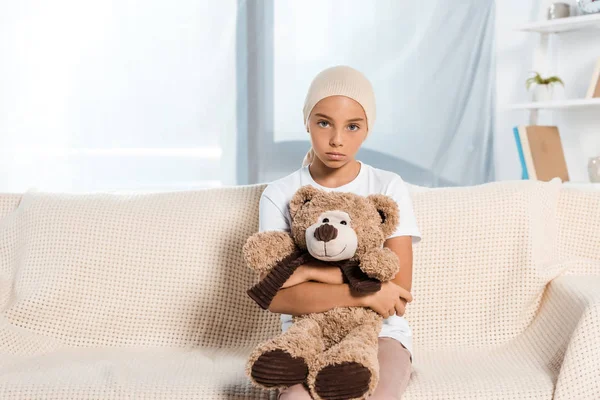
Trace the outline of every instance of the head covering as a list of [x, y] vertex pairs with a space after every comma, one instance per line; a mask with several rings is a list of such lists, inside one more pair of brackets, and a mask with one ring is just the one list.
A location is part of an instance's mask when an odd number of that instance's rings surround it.
[[[367, 120], [367, 134], [369, 134], [374, 123], [376, 115], [375, 104], [375, 98], [373, 88], [370, 82], [362, 73], [355, 69], [348, 66], [341, 65], [328, 68], [320, 72], [313, 80], [309, 88], [305, 101], [303, 110], [305, 127], [308, 129], [308, 120], [311, 112], [315, 105], [321, 100], [330, 96], [340, 95], [348, 97], [354, 100], [360, 104], [364, 110]], [[303, 161], [303, 166], [309, 165], [314, 160], [314, 152], [311, 146]]]

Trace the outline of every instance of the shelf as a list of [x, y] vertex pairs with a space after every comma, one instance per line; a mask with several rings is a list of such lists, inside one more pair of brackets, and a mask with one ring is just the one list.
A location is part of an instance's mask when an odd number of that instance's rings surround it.
[[517, 104], [513, 104], [506, 106], [506, 109], [513, 110], [519, 109], [526, 110], [551, 109], [568, 109], [573, 108], [596, 107], [600, 107], [600, 98], [594, 98], [590, 99], [574, 99], [558, 101], [546, 102], [537, 102]]
[[575, 188], [585, 190], [600, 191], [600, 183], [584, 182], [574, 182], [566, 181], [568, 182], [563, 182], [564, 187]]
[[519, 26], [516, 30], [522, 31], [544, 33], [544, 34], [551, 33], [557, 33], [575, 31], [587, 29], [600, 29], [600, 14], [593, 14], [589, 15], [577, 16], [529, 23]]

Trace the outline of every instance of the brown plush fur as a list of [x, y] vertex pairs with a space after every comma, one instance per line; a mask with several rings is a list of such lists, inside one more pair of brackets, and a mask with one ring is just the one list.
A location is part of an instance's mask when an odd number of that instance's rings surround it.
[[296, 247], [292, 237], [286, 232], [259, 232], [248, 239], [243, 248], [243, 251], [247, 264], [257, 272], [267, 272], [287, 256], [291, 254], [295, 251]]
[[[292, 223], [291, 233], [275, 232], [262, 232], [251, 237], [244, 248], [244, 254], [249, 267], [258, 272], [267, 272], [287, 256], [297, 250], [307, 250], [305, 235], [307, 228], [316, 223], [319, 217], [324, 211], [341, 210], [349, 214], [352, 226], [358, 237], [358, 247], [352, 259], [359, 262], [360, 267], [368, 276], [384, 282], [393, 278], [399, 269], [399, 261], [395, 254], [382, 246], [386, 237], [393, 233], [399, 221], [398, 209], [394, 200], [385, 195], [372, 195], [365, 197], [349, 193], [322, 191], [311, 186], [304, 186], [298, 190], [292, 199], [289, 206]], [[328, 311], [293, 317], [293, 325], [285, 332], [259, 345], [250, 356], [245, 369], [253, 384], [262, 387], [274, 387], [255, 381], [252, 374], [254, 364], [263, 355], [274, 350], [282, 350], [293, 357], [304, 361], [308, 367], [307, 384], [314, 399], [325, 399], [314, 389], [320, 373], [325, 367], [351, 362], [356, 362], [367, 368], [371, 376], [367, 387], [363, 393], [347, 399], [365, 399], [373, 392], [378, 382], [377, 338], [382, 324], [382, 317], [368, 308], [354, 307], [339, 307]], [[286, 374], [279, 365], [274, 374]], [[290, 386], [282, 384], [275, 387]]]

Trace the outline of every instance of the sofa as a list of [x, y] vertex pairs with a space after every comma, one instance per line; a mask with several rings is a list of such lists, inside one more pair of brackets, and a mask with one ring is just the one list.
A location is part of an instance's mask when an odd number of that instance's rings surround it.
[[[244, 265], [241, 250], [246, 239], [258, 229], [258, 203], [265, 184], [195, 190], [148, 193], [101, 192], [87, 193], [53, 193], [36, 191], [0, 194], [0, 399], [276, 399], [276, 390], [264, 391], [251, 385], [244, 373], [245, 360], [255, 345], [280, 332], [279, 315], [260, 309], [245, 293], [259, 278]], [[600, 193], [568, 187], [556, 179], [550, 182], [506, 181], [466, 187], [430, 188], [409, 185], [416, 216], [423, 238], [414, 248], [412, 301], [404, 314], [412, 327], [414, 354], [411, 381], [402, 399], [600, 399]]]

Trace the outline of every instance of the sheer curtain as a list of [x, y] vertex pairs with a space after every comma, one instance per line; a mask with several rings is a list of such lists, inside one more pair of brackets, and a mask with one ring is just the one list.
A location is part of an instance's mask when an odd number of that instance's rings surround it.
[[439, 0], [417, 2], [350, 0], [223, 1], [110, 0], [99, 2], [68, 0], [24, 0], [16, 2], [0, 0], [0, 192], [21, 192], [30, 188], [55, 191], [171, 190], [266, 182], [298, 169], [310, 142], [302, 124], [302, 103], [311, 78], [322, 69], [335, 64], [348, 64], [364, 72], [375, 85], [378, 119], [359, 156], [364, 162], [399, 173], [409, 182], [430, 186], [472, 184], [493, 179], [492, 145], [494, 97], [494, 1], [474, 0], [450, 3]]
[[237, 76], [236, 36], [238, 4], [236, 0], [205, 1], [183, 0], [172, 2], [162, 0], [54, 1], [28, 0], [0, 1], [0, 190], [4, 192], [21, 192], [30, 188], [53, 191], [145, 190], [183, 189], [235, 184]]
[[265, 15], [263, 36], [270, 36], [273, 49], [256, 54], [271, 73], [264, 86], [267, 102], [256, 106], [255, 111], [264, 118], [263, 131], [256, 133], [257, 181], [268, 181], [298, 169], [310, 143], [302, 124], [302, 107], [306, 91], [312, 78], [321, 70], [331, 65], [348, 64], [364, 72], [373, 83], [377, 102], [377, 121], [358, 157], [369, 164], [397, 172], [410, 182], [428, 186], [475, 184], [493, 180], [492, 138], [494, 125], [495, 91], [494, 29], [495, 5], [492, 0], [470, 0], [459, 2], [432, 0], [425, 2], [342, 0], [294, 0], [285, 2], [267, 1], [262, 3]]

